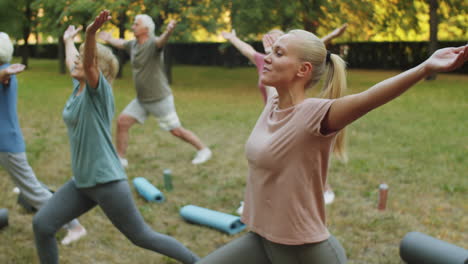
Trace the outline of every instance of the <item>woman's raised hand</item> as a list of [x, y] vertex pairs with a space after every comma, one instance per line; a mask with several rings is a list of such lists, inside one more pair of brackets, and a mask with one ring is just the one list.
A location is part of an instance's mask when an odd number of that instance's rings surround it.
[[95, 18], [94, 22], [89, 25], [86, 30], [88, 31], [86, 32], [94, 33], [106, 22], [111, 19], [110, 12], [109, 10], [102, 10], [99, 15]]
[[236, 33], [235, 29], [231, 29], [233, 30], [230, 32], [224, 32], [224, 30], [221, 34], [226, 40], [230, 40], [236, 37]]
[[82, 26], [80, 26], [77, 28], [76, 29], [74, 25], [70, 25], [66, 30], [63, 35], [63, 40], [66, 41], [71, 39], [72, 40], [78, 33], [78, 32], [82, 30]]

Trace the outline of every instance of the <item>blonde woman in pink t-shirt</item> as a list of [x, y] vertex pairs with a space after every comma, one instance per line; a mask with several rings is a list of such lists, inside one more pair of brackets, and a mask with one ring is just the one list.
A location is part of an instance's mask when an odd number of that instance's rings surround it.
[[377, 84], [363, 92], [334, 99], [307, 98], [306, 89], [313, 87], [324, 77], [323, 92], [330, 98], [336, 98], [335, 93], [339, 94], [346, 88], [345, 63], [338, 55], [327, 53], [324, 43], [312, 33], [301, 30], [292, 30], [276, 41], [270, 54], [265, 57], [261, 81], [267, 88], [267, 103], [254, 128], [246, 144], [246, 154], [249, 166], [249, 172], [245, 195], [245, 205], [242, 220], [249, 228], [250, 232], [215, 251], [197, 263], [202, 264], [212, 263], [221, 264], [241, 263], [246, 264], [276, 264], [315, 263], [338, 264], [347, 262], [345, 251], [337, 240], [329, 232], [326, 226], [324, 201], [322, 193], [325, 186], [331, 151], [336, 143], [337, 133], [370, 111], [396, 98], [412, 86], [432, 73], [450, 71], [462, 66], [468, 59], [468, 45], [456, 48], [447, 48], [438, 50], [426, 61], [411, 69]]
[[[262, 41], [264, 48], [266, 54], [257, 51], [249, 44], [239, 39], [234, 29], [230, 32], [222, 32], [222, 36], [232, 44], [247, 58], [256, 66], [259, 78], [258, 81], [258, 87], [264, 101], [266, 103], [267, 98], [266, 87], [261, 81], [261, 77], [265, 63], [264, 60], [265, 56], [271, 52], [273, 44], [276, 40], [284, 34], [283, 30], [275, 29], [271, 30], [262, 37]], [[333, 39], [342, 35], [348, 26], [347, 22], [321, 39], [325, 45], [330, 44]], [[330, 185], [327, 182], [324, 189], [324, 199], [326, 204], [330, 204], [334, 201], [335, 195]], [[338, 143], [335, 152], [337, 158], [343, 162], [347, 162], [347, 158], [343, 143]], [[338, 136], [338, 142], [344, 142], [345, 138], [344, 132]], [[238, 214], [242, 215], [243, 209], [243, 202], [241, 202], [241, 206], [236, 210]], [[341, 92], [340, 94], [336, 94], [336, 96], [342, 96]]]

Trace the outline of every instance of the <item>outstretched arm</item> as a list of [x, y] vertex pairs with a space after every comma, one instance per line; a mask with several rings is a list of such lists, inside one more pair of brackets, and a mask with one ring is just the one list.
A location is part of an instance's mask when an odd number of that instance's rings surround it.
[[333, 39], [342, 35], [346, 29], [348, 25], [346, 22], [345, 24], [344, 24], [327, 35], [321, 39], [324, 43], [326, 45], [328, 45]]
[[177, 23], [175, 20], [171, 20], [168, 25], [165, 31], [160, 36], [156, 38], [155, 42], [156, 46], [160, 49], [164, 47], [166, 44], [169, 38], [174, 30]]
[[363, 116], [370, 111], [392, 100], [402, 94], [412, 86], [429, 75], [438, 72], [444, 72], [451, 71], [462, 66], [468, 59], [468, 45], [456, 48], [445, 48], [437, 51], [423, 63], [415, 67], [400, 74], [385, 80], [377, 84], [365, 91], [360, 93], [336, 99], [330, 108], [329, 112], [322, 124], [322, 132], [327, 133], [338, 131], [359, 118]]
[[7, 68], [0, 70], [0, 82], [6, 85], [7, 85], [10, 79], [10, 76], [16, 74], [20, 73], [25, 69], [25, 65], [21, 64], [11, 64], [13, 65], [9, 65]]
[[74, 40], [75, 37], [82, 28], [82, 26], [75, 28], [75, 26], [71, 25], [66, 29], [66, 30], [63, 35], [63, 38], [65, 46], [65, 53], [66, 57], [65, 60], [68, 70], [71, 72], [76, 60], [79, 59], [79, 53], [75, 45]]
[[254, 48], [250, 45], [247, 43], [239, 39], [236, 35], [236, 33], [234, 29], [230, 32], [223, 32], [221, 33], [224, 38], [230, 42], [246, 57], [254, 64], [256, 64], [255, 61], [254, 56], [256, 52]]
[[99, 79], [99, 71], [97, 63], [96, 31], [107, 21], [111, 19], [110, 13], [108, 10], [104, 10], [95, 18], [94, 22], [89, 25], [86, 30], [86, 36], [84, 46], [84, 53], [83, 66], [86, 78], [89, 84], [93, 88], [97, 88], [98, 83]]
[[113, 36], [108, 32], [102, 31], [97, 34], [98, 38], [109, 44], [114, 47], [120, 49], [124, 49], [124, 45], [126, 41], [123, 39], [119, 39], [111, 37]]

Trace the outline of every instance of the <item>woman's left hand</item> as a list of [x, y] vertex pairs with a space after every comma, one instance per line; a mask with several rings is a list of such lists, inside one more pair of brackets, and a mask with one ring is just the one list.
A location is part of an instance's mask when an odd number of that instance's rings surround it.
[[6, 73], [6, 74], [10, 75], [17, 74], [21, 72], [25, 69], [25, 65], [21, 64], [12, 64], [5, 69]]
[[468, 59], [468, 45], [455, 48], [445, 48], [437, 50], [431, 57], [424, 62], [425, 66], [430, 73], [441, 72], [445, 72], [452, 71], [462, 66]]

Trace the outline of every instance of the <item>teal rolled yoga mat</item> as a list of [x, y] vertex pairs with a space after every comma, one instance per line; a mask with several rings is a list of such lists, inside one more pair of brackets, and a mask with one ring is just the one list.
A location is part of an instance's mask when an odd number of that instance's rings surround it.
[[193, 205], [186, 205], [180, 209], [180, 215], [186, 220], [190, 222], [211, 227], [232, 235], [240, 232], [245, 229], [245, 225], [240, 221], [240, 217], [216, 211], [200, 207]]
[[468, 264], [468, 250], [454, 245], [419, 232], [411, 232], [406, 234], [400, 244], [400, 256], [406, 263], [411, 264]]
[[8, 210], [4, 208], [0, 209], [0, 229], [4, 228], [4, 227], [8, 226]]
[[162, 192], [149, 182], [149, 181], [142, 177], [138, 177], [133, 179], [133, 182], [134, 186], [139, 194], [144, 197], [147, 201], [160, 203], [164, 201], [166, 199], [165, 198]]

